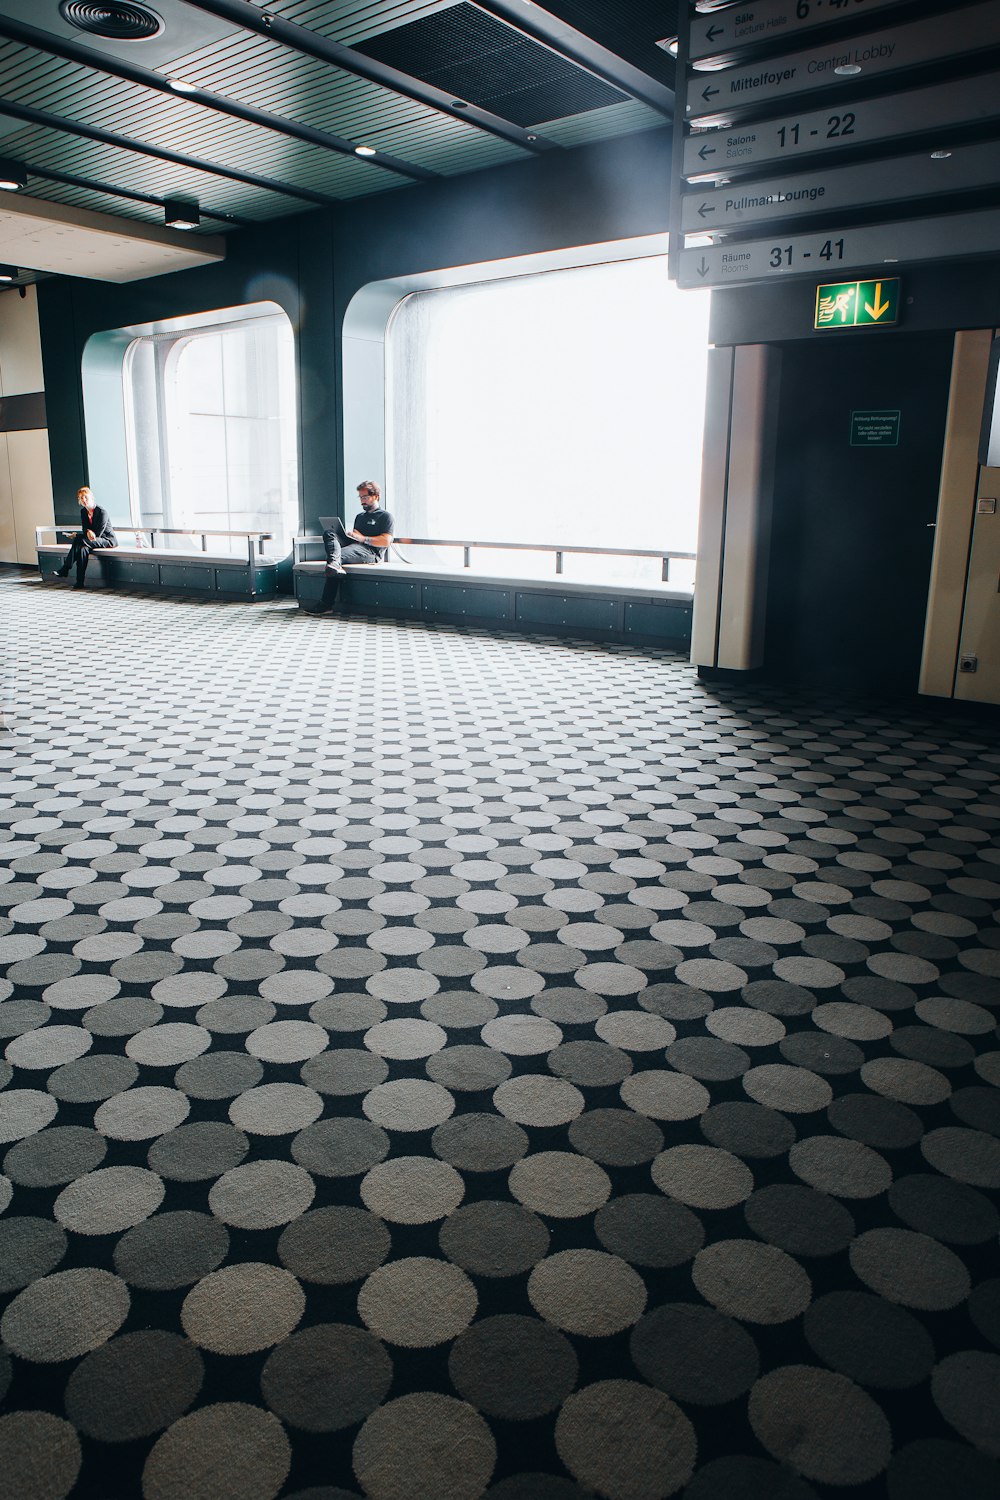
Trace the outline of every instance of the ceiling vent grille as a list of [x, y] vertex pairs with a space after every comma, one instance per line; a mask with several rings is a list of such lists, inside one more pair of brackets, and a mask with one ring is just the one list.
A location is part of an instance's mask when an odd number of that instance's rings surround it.
[[159, 16], [143, 6], [111, 0], [107, 3], [93, 3], [89, 0], [61, 0], [59, 10], [64, 19], [73, 27], [86, 33], [108, 39], [122, 41], [146, 40], [156, 36], [163, 30], [163, 23]]
[[524, 128], [622, 102], [626, 95], [574, 63], [471, 4], [459, 3], [356, 44], [358, 51], [444, 90], [459, 100], [478, 105]]

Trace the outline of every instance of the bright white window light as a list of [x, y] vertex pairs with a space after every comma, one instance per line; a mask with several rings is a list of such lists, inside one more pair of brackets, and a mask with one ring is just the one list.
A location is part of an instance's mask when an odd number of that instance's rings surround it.
[[[656, 256], [411, 295], [399, 306], [391, 322], [387, 349], [389, 437], [387, 496], [407, 534], [572, 545], [694, 550], [696, 544], [708, 347], [708, 292], [679, 290], [668, 280], [665, 257]], [[565, 556], [567, 578], [660, 580], [658, 559]], [[554, 576], [552, 555], [473, 549], [473, 566], [530, 576]], [[689, 582], [691, 565], [676, 563], [670, 581]]]

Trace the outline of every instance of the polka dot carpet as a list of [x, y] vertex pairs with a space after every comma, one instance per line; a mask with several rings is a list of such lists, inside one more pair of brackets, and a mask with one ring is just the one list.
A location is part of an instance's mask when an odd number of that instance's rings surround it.
[[58, 592], [9, 576], [0, 586], [5, 623], [19, 637], [15, 729], [0, 739], [5, 862], [0, 888], [0, 1475], [17, 1500], [581, 1500], [823, 1500], [975, 1500], [1000, 1493], [1000, 1052], [996, 1027], [1000, 990], [1000, 744], [985, 728], [776, 690], [700, 686], [686, 663], [658, 652], [396, 622], [304, 617], [283, 601], [258, 607]]

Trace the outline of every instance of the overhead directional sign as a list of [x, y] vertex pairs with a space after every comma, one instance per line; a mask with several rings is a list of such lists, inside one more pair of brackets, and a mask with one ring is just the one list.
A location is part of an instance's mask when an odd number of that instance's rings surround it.
[[678, 284], [683, 287], [719, 287], [841, 271], [850, 267], [871, 268], [881, 265], [952, 259], [979, 254], [995, 254], [1000, 240], [1000, 208], [978, 212], [857, 227], [843, 230], [827, 229], [809, 234], [745, 241], [724, 241], [702, 249], [682, 249], [679, 258]]
[[694, 60], [717, 55], [750, 44], [796, 42], [800, 35], [820, 26], [848, 18], [853, 19], [899, 6], [907, 0], [759, 0], [691, 18], [689, 57]]
[[[865, 81], [921, 64], [933, 63], [1000, 46], [1000, 6], [993, 4], [965, 5], [946, 14], [896, 26], [890, 31], [871, 33], [719, 72], [692, 74], [687, 89], [687, 112], [690, 119], [728, 118], [734, 109], [744, 109], [827, 88], [842, 88], [847, 80], [861, 76]], [[855, 70], [847, 75], [837, 71], [844, 68]]]
[[899, 277], [822, 285], [817, 288], [813, 329], [820, 330], [866, 326], [891, 327], [898, 321], [901, 283]]
[[936, 160], [927, 149], [913, 155], [813, 172], [789, 169], [786, 173], [748, 182], [740, 181], [687, 193], [682, 201], [681, 228], [689, 232], [776, 221], [800, 216], [827, 214], [853, 207], [931, 197], [994, 185], [1000, 175], [1000, 140], [957, 147]]
[[960, 88], [951, 82], [857, 103], [760, 121], [738, 128], [697, 132], [684, 142], [683, 171], [686, 177], [716, 172], [723, 176], [736, 167], [748, 167], [902, 138], [920, 132], [945, 129], [960, 124], [1000, 121], [1000, 71], [962, 80]]

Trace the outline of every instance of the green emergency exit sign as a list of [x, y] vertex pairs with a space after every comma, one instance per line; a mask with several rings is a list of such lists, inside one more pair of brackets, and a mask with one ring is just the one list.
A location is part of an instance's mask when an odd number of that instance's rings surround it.
[[891, 326], [898, 321], [901, 287], [901, 278], [881, 279], [822, 285], [817, 287], [814, 322], [814, 329], [872, 326]]

